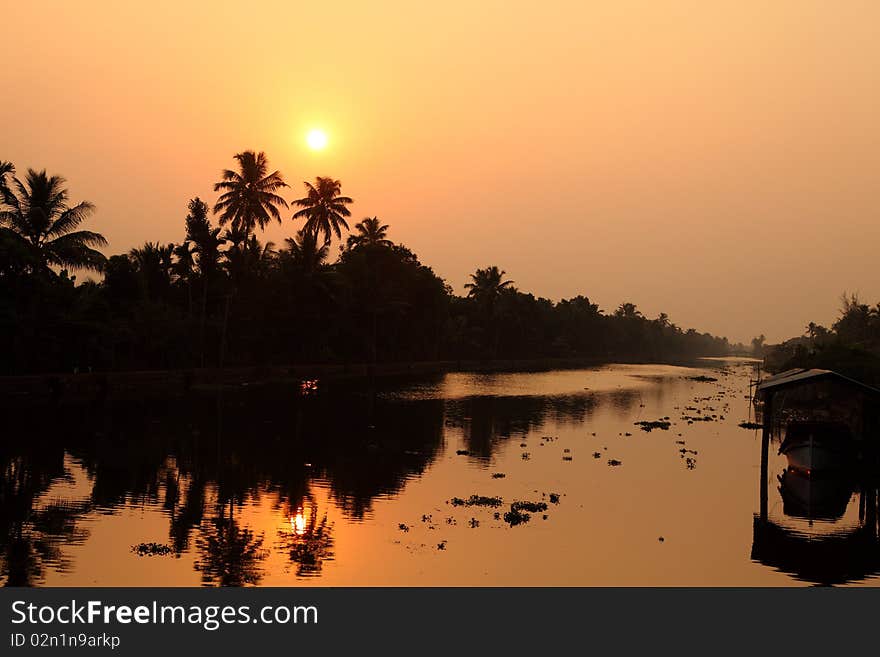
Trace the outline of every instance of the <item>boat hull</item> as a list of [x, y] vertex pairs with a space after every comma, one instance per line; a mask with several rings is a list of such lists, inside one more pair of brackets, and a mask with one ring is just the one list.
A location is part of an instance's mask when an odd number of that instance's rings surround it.
[[846, 469], [852, 465], [855, 452], [851, 435], [847, 429], [838, 424], [810, 423], [793, 424], [788, 428], [785, 439], [779, 450], [786, 458], [790, 468], [807, 473]]

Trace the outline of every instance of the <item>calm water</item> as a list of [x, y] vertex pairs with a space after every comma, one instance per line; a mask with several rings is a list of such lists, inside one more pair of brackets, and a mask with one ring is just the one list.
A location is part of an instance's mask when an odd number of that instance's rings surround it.
[[[2, 444], [0, 583], [47, 585], [782, 585], [797, 582], [868, 582], [880, 570], [875, 542], [864, 536], [864, 501], [856, 486], [786, 481], [784, 461], [771, 445], [768, 482], [768, 523], [759, 523], [761, 433], [737, 426], [750, 418], [748, 387], [751, 362], [709, 359], [696, 368], [650, 365], [615, 365], [586, 370], [512, 374], [454, 374], [369, 392], [323, 387], [304, 400], [286, 388], [251, 388], [184, 401], [15, 414]], [[517, 501], [534, 503], [527, 518], [508, 512]], [[647, 431], [633, 423], [665, 419], [672, 425]], [[808, 513], [797, 503], [805, 495], [813, 502]]]

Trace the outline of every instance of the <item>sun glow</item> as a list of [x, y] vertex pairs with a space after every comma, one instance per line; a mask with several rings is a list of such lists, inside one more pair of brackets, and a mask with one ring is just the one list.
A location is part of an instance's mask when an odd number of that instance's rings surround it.
[[306, 142], [310, 149], [315, 150], [322, 150], [327, 146], [328, 140], [327, 135], [323, 130], [317, 129], [311, 129], [306, 136]]

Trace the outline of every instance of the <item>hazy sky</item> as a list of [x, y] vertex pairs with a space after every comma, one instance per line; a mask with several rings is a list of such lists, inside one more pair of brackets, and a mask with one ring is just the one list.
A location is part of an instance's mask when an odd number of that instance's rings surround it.
[[[92, 225], [111, 240], [110, 252], [122, 252], [147, 240], [180, 241], [187, 199], [199, 195], [213, 203], [212, 184], [241, 149], [264, 150], [292, 184], [288, 198], [300, 197], [301, 181], [325, 174], [342, 179], [344, 191], [355, 198], [354, 218], [377, 214], [392, 227], [391, 237], [406, 244], [460, 292], [469, 272], [492, 263], [503, 267], [520, 288], [555, 299], [584, 293], [607, 310], [630, 300], [652, 317], [664, 310], [676, 323], [743, 340], [763, 331], [772, 341], [801, 333], [807, 321], [833, 322], [842, 290], [857, 291], [870, 302], [880, 301], [878, 194], [880, 187], [880, 4], [873, 0], [695, 1], [465, 2], [187, 2], [1, 2], [0, 158], [67, 176], [74, 200], [89, 199], [99, 207]], [[319, 155], [305, 149], [304, 133], [315, 125], [329, 132], [330, 147]], [[288, 216], [266, 233], [275, 242], [296, 231]]]

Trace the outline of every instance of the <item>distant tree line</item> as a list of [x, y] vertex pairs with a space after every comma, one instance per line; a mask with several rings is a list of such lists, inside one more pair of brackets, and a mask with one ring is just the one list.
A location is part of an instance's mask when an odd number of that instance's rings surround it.
[[[405, 246], [389, 239], [389, 226], [370, 216], [349, 228], [351, 198], [343, 195], [339, 181], [325, 176], [304, 184], [305, 195], [290, 202], [280, 195], [289, 186], [280, 172], [271, 171], [265, 154], [247, 151], [235, 155], [237, 168], [223, 171], [214, 189], [220, 194], [213, 207], [198, 197], [188, 201], [179, 243], [148, 242], [126, 253], [106, 257], [98, 250], [108, 245], [102, 235], [81, 228], [95, 209], [89, 202], [72, 203], [63, 178], [31, 169], [20, 179], [11, 163], [0, 162], [0, 337], [3, 343], [0, 373], [183, 368], [296, 363], [566, 357], [666, 361], [744, 350], [722, 338], [677, 327], [665, 314], [649, 320], [630, 302], [607, 315], [584, 295], [556, 302], [519, 290], [501, 269], [491, 265], [472, 274], [462, 298]], [[283, 223], [286, 211], [298, 231], [281, 245], [260, 241], [256, 234], [272, 221]], [[102, 273], [102, 280], [78, 282], [72, 272], [80, 270]]]
[[768, 370], [777, 372], [795, 368], [817, 368], [834, 370], [867, 383], [880, 385], [880, 302], [873, 306], [863, 303], [857, 294], [844, 293], [841, 298], [841, 304], [838, 318], [830, 328], [811, 322], [806, 326], [804, 335], [787, 340], [780, 344], [765, 348], [765, 365]]

